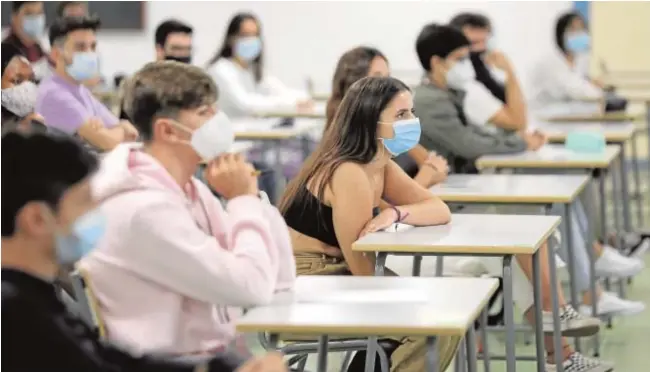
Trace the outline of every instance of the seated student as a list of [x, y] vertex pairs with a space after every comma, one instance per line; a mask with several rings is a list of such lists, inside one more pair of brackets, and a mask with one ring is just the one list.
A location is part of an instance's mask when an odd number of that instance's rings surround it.
[[553, 104], [588, 98], [598, 99], [604, 97], [603, 84], [588, 77], [589, 68], [590, 38], [586, 28], [586, 22], [579, 13], [571, 12], [563, 15], [557, 20], [555, 31], [555, 42], [557, 47], [550, 53], [543, 56], [534, 66], [531, 71], [531, 88], [530, 103], [535, 108], [543, 108]]
[[[171, 61], [149, 63], [132, 78], [127, 89], [126, 109], [142, 135], [145, 145], [123, 144], [104, 157], [101, 169], [93, 181], [94, 191], [101, 201], [100, 208], [107, 218], [107, 233], [92, 253], [81, 261], [80, 266], [87, 270], [98, 300], [100, 313], [105, 322], [109, 339], [137, 351], [184, 355], [211, 353], [237, 341], [234, 324], [242, 308], [269, 303], [277, 291], [292, 288], [295, 276], [295, 267], [287, 228], [277, 209], [260, 199], [253, 167], [237, 155], [225, 154], [233, 143], [233, 131], [228, 118], [216, 109], [217, 89], [211, 77], [198, 67]], [[206, 183], [228, 201], [225, 211], [207, 186], [192, 176], [202, 159], [209, 161], [205, 176]]]
[[[350, 50], [343, 54], [339, 60], [334, 75], [332, 85], [333, 89], [332, 94], [328, 100], [326, 110], [326, 129], [331, 124], [339, 105], [350, 86], [363, 77], [370, 76], [388, 77], [390, 73], [387, 58], [378, 50], [374, 48], [361, 46]], [[419, 144], [406, 153], [398, 155], [394, 160], [400, 167], [420, 185], [427, 188], [446, 179], [448, 171], [446, 159], [430, 153]]]
[[[417, 38], [416, 47], [418, 57], [430, 80], [415, 89], [415, 106], [422, 122], [422, 135], [420, 143], [428, 149], [436, 150], [444, 153], [456, 162], [457, 168], [466, 169], [479, 156], [492, 153], [520, 152], [528, 148], [534, 150], [540, 147], [545, 141], [542, 134], [490, 132], [468, 121], [463, 111], [463, 89], [468, 81], [473, 80], [473, 71], [468, 59], [470, 43], [461, 32], [452, 27], [431, 24], [424, 27]], [[610, 367], [598, 361], [589, 359], [573, 351], [564, 340], [565, 349], [561, 351], [565, 360], [565, 372], [582, 371], [583, 365], [592, 366], [583, 371], [601, 371], [604, 365], [607, 372]], [[582, 316], [569, 305], [564, 305], [560, 308], [562, 321], [569, 321], [576, 329], [575, 333], [590, 334], [599, 327], [597, 319]], [[550, 281], [548, 281], [548, 266], [542, 265], [542, 272], [543, 305], [545, 310], [550, 309]], [[528, 278], [532, 278], [532, 268], [529, 256], [520, 256], [515, 258]], [[548, 360], [547, 370], [555, 370], [552, 341], [550, 337], [546, 337]], [[531, 308], [519, 305], [526, 309], [526, 317], [532, 325], [536, 321]], [[548, 254], [548, 244], [543, 244], [542, 255]], [[562, 290], [558, 287], [560, 302], [564, 303]], [[492, 260], [482, 259], [487, 265]]]
[[82, 83], [98, 75], [98, 56], [96, 52], [96, 32], [100, 22], [95, 18], [81, 17], [57, 19], [50, 28], [49, 37], [52, 48], [52, 56], [56, 63], [55, 75], [40, 83], [36, 105], [36, 111], [44, 117], [46, 125], [57, 129], [70, 135], [77, 135], [93, 146], [103, 151], [110, 150], [123, 141], [134, 141], [138, 136], [137, 130], [127, 121], [120, 121], [102, 104], [92, 94]]
[[57, 16], [61, 18], [68, 17], [83, 17], [88, 15], [88, 4], [84, 1], [60, 1], [57, 10]]
[[[366, 77], [353, 84], [343, 98], [319, 145], [308, 159], [296, 178], [291, 181], [284, 193], [280, 208], [290, 229], [298, 275], [374, 275], [374, 256], [353, 252], [350, 245], [361, 236], [385, 228], [397, 221], [415, 225], [435, 225], [449, 223], [450, 211], [443, 202], [407, 176], [391, 158], [410, 149], [417, 144], [420, 130], [418, 119], [413, 115], [412, 95], [408, 87], [399, 80], [385, 77]], [[391, 371], [424, 371], [424, 357], [425, 339], [416, 337], [393, 338], [394, 348], [388, 351], [392, 362]], [[445, 370], [454, 354], [460, 339], [444, 337], [440, 339], [440, 370]], [[351, 371], [363, 370], [364, 353], [357, 353]], [[394, 204], [372, 217], [382, 198]]]
[[464, 105], [464, 111], [470, 121], [477, 125], [491, 124], [499, 128], [507, 130], [525, 130], [527, 122], [525, 99], [514, 69], [511, 63], [503, 53], [495, 49], [490, 22], [488, 18], [480, 14], [468, 13], [461, 13], [450, 20], [450, 25], [462, 31], [471, 44], [469, 57], [474, 70], [476, 82], [463, 88], [466, 93]]
[[40, 39], [43, 35], [45, 31], [45, 17], [43, 1], [12, 1], [11, 25], [9, 35], [1, 42], [11, 44], [18, 49], [28, 60], [32, 64], [35, 71], [36, 79], [39, 80], [49, 75], [50, 67], [52, 62], [40, 43]]
[[287, 372], [280, 356], [272, 354], [249, 363], [238, 369], [242, 359], [231, 353], [222, 354], [206, 363], [197, 366], [183, 365], [143, 356], [132, 356], [108, 344], [99, 341], [96, 333], [90, 330], [85, 323], [69, 313], [59, 298], [53, 282], [60, 266], [70, 264], [92, 249], [105, 228], [104, 221], [96, 212], [96, 201], [92, 198], [89, 177], [97, 166], [97, 159], [71, 139], [40, 134], [26, 134], [14, 132], [2, 136], [2, 170], [3, 174], [2, 201], [2, 321], [2, 339], [8, 340], [3, 347], [3, 366], [11, 371], [181, 372], [204, 371], [225, 372], [244, 371]]
[[220, 93], [219, 106], [229, 117], [251, 116], [255, 114], [271, 110], [294, 109], [301, 111], [312, 111], [313, 103], [305, 93], [287, 88], [281, 81], [269, 75], [264, 70], [263, 57], [263, 42], [259, 22], [254, 15], [247, 13], [239, 13], [232, 18], [228, 26], [222, 46], [209, 61], [206, 66], [219, 88]]
[[29, 129], [34, 121], [42, 123], [43, 118], [34, 111], [37, 93], [37, 87], [34, 82], [35, 78], [34, 73], [29, 62], [19, 50], [11, 44], [6, 43], [2, 43], [1, 47], [2, 69], [1, 91], [2, 117], [2, 133], [19, 129]]
[[[193, 28], [187, 24], [175, 19], [169, 19], [160, 23], [156, 28], [154, 36], [155, 56], [155, 61], [170, 60], [174, 60], [183, 63], [192, 63], [192, 48]], [[118, 89], [117, 95], [119, 104], [119, 118], [125, 120], [130, 120], [124, 111], [124, 101], [125, 89], [128, 79], [122, 79]]]

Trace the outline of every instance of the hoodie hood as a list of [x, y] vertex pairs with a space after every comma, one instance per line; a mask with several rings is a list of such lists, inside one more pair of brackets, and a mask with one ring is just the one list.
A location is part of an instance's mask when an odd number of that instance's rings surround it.
[[99, 170], [91, 182], [93, 193], [96, 198], [101, 201], [118, 194], [135, 190], [159, 190], [167, 192], [176, 192], [182, 197], [185, 193], [163, 166], [153, 157], [142, 151], [143, 144], [129, 143], [119, 145], [110, 152], [103, 156]]

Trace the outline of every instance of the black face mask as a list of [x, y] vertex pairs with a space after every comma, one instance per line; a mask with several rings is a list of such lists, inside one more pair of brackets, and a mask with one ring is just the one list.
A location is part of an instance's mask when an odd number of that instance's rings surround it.
[[191, 56], [172, 56], [166, 55], [165, 58], [165, 60], [171, 60], [179, 62], [188, 64], [191, 63]]

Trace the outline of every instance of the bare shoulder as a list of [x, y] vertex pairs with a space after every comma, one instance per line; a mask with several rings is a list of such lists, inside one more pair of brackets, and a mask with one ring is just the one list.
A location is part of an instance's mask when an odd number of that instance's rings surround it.
[[351, 162], [344, 162], [336, 168], [333, 174], [332, 179], [332, 186], [336, 188], [338, 185], [343, 186], [348, 186], [358, 184], [364, 180], [367, 180], [367, 176], [365, 171], [362, 165], [357, 163]]

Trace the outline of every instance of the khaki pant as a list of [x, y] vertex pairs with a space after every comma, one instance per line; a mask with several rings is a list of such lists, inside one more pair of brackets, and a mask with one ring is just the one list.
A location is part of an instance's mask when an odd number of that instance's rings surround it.
[[[391, 354], [391, 372], [421, 372], [425, 370], [426, 341], [424, 337], [396, 337], [379, 337], [382, 339], [392, 339], [402, 344]], [[351, 275], [348, 266], [342, 259], [330, 257], [321, 254], [301, 253], [296, 253], [295, 256], [297, 272], [298, 275]], [[438, 337], [437, 344], [439, 348], [439, 371], [445, 371], [454, 357], [457, 349], [461, 340], [459, 337], [452, 337], [443, 336]], [[385, 270], [386, 275], [397, 275], [389, 270]]]

